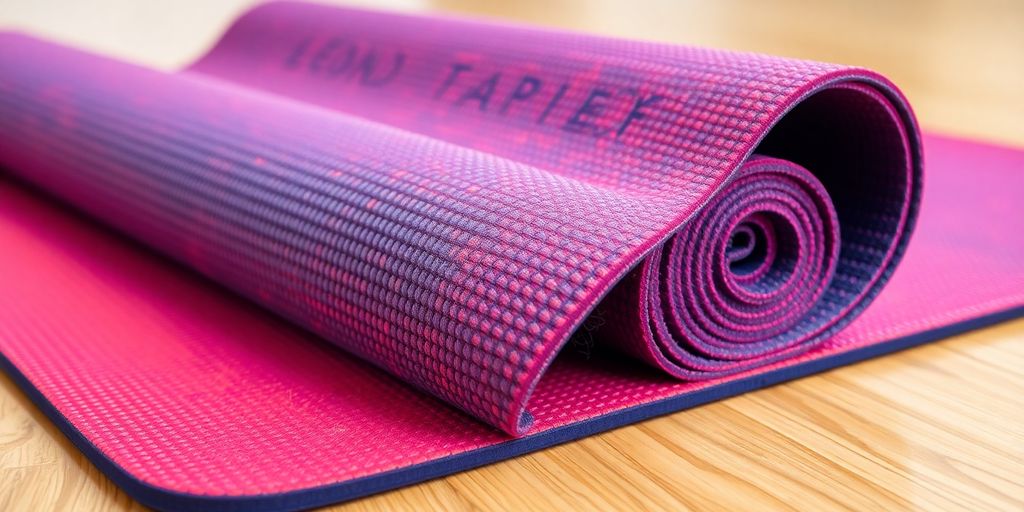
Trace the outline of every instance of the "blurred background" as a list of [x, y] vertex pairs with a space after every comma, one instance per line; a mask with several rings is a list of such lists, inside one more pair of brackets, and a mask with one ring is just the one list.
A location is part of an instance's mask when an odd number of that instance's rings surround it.
[[[742, 1], [738, 0], [362, 0], [322, 3], [357, 5], [411, 12], [429, 12], [488, 17], [545, 26], [630, 38], [751, 51], [870, 67], [890, 77], [906, 92], [925, 129], [1024, 146], [1024, 0], [845, 0], [814, 2], [805, 0]], [[169, 70], [181, 67], [206, 50], [233, 19], [255, 2], [248, 0], [0, 0], [0, 28], [19, 30], [119, 58]]]

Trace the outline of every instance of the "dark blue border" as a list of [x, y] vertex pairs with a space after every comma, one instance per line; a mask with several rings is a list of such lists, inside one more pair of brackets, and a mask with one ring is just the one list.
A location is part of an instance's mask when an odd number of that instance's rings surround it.
[[112, 461], [78, 430], [50, 403], [6, 357], [0, 354], [0, 366], [60, 430], [105, 474], [129, 495], [144, 505], [166, 511], [197, 510], [217, 512], [248, 511], [262, 512], [300, 510], [350, 500], [467, 470], [650, 418], [718, 400], [756, 389], [923, 344], [943, 338], [1024, 316], [1024, 305], [1007, 310], [779, 369], [766, 373], [739, 379], [697, 391], [626, 409], [518, 439], [375, 475], [328, 485], [283, 493], [231, 497], [195, 495], [162, 489], [141, 481]]

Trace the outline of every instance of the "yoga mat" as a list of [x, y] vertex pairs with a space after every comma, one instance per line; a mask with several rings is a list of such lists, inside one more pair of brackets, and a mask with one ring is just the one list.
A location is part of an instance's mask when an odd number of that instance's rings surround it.
[[7, 176], [0, 187], [0, 351], [5, 368], [68, 436], [111, 478], [142, 503], [161, 509], [296, 509], [352, 498], [476, 466], [649, 417], [934, 339], [1020, 314], [1024, 303], [1022, 151], [933, 136], [921, 137], [906, 101], [884, 77], [862, 69], [761, 56], [618, 40], [485, 23], [283, 3], [260, 6], [242, 17], [207, 55], [183, 73], [160, 73], [13, 34], [0, 35], [0, 162]]

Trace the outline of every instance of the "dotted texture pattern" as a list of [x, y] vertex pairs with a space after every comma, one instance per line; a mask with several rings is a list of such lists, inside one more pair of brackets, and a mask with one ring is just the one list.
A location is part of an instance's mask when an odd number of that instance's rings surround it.
[[[341, 10], [298, 4], [270, 4], [245, 15], [211, 53], [186, 73], [167, 75], [18, 36], [5, 36], [0, 51], [0, 161], [17, 175], [396, 376], [515, 436], [527, 433], [534, 422], [526, 406], [544, 371], [583, 320], [607, 294], [600, 337], [682, 379], [698, 380], [730, 375], [808, 351], [853, 319], [881, 289], [906, 246], [919, 203], [921, 175], [918, 134], [906, 103], [886, 80], [867, 71], [823, 64], [457, 21]], [[501, 100], [506, 74], [520, 77]], [[551, 90], [549, 101], [528, 101]], [[757, 144], [764, 157], [749, 158]]]
[[[329, 489], [352, 484], [350, 497], [395, 485], [397, 471], [521, 444], [589, 422], [738, 383], [1024, 305], [1024, 240], [1021, 235], [1024, 152], [935, 137], [926, 139], [930, 178], [923, 193], [920, 139], [906, 103], [886, 80], [868, 71], [752, 55], [614, 40], [481, 23], [363, 12], [297, 4], [269, 4], [246, 14], [208, 55], [183, 74], [161, 74], [15, 35], [0, 35], [0, 164], [9, 176], [0, 181], [0, 360], [96, 450], [110, 475], [162, 508], [307, 507], [332, 499]], [[865, 313], [853, 320], [881, 290], [906, 247], [906, 261]], [[908, 248], [908, 236], [920, 208], [920, 227]], [[83, 210], [122, 234], [80, 217]]]
[[[84, 218], [77, 212], [7, 179], [0, 179], [0, 358], [24, 378], [21, 382], [40, 396], [113, 467], [100, 466], [143, 503], [163, 509], [221, 510], [300, 509], [416, 481], [425, 464], [442, 463], [441, 475], [474, 466], [475, 462], [444, 462], [496, 449], [506, 457], [523, 451], [516, 447], [551, 434], [568, 440], [590, 432], [584, 425], [639, 408], [655, 408], [634, 420], [658, 413], [659, 404], [684, 399], [661, 412], [694, 404], [685, 398], [731, 388], [739, 379], [761, 379], [801, 364], [829, 360], [907, 336], [1024, 305], [1024, 204], [1019, 199], [1024, 186], [1024, 152], [926, 135], [929, 174], [919, 225], [904, 261], [878, 299], [848, 327], [807, 353], [727, 377], [684, 382], [617, 355], [611, 348], [577, 342], [563, 351], [542, 378], [528, 403], [536, 422], [525, 438], [515, 439], [418, 391], [331, 344], [289, 324], [199, 276]], [[413, 476], [394, 477], [401, 470]]]

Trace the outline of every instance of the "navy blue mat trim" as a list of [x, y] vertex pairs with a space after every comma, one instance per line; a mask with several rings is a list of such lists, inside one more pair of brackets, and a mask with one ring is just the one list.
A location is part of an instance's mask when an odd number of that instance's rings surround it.
[[762, 374], [728, 382], [705, 389], [630, 408], [499, 444], [358, 479], [285, 493], [231, 497], [188, 494], [155, 487], [136, 478], [107, 457], [51, 404], [6, 357], [0, 354], [0, 366], [59, 429], [98, 468], [130, 496], [146, 506], [167, 511], [199, 510], [215, 512], [253, 511], [258, 512], [301, 510], [351, 500], [467, 470], [654, 417], [678, 411], [852, 363], [901, 350], [1023, 316], [1023, 305], [1003, 311], [783, 368]]

